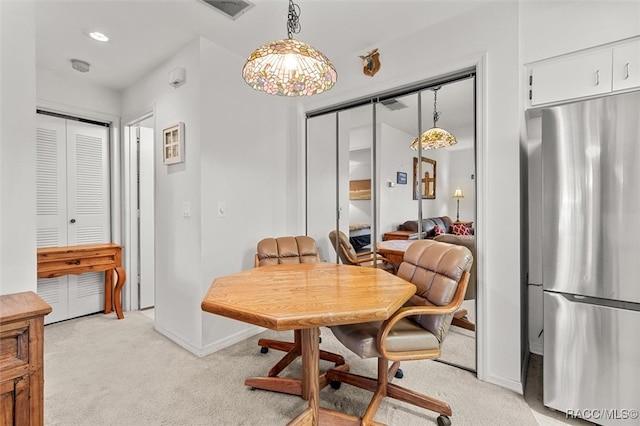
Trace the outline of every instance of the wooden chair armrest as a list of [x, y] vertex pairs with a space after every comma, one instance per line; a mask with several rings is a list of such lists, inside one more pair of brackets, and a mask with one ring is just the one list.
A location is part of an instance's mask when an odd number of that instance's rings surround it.
[[360, 265], [360, 264], [369, 262], [373, 261], [373, 258], [361, 258], [363, 259], [358, 259], [353, 261], [353, 263]]
[[366, 258], [360, 258], [361, 255], [363, 255], [366, 253], [360, 254], [358, 255], [358, 259], [355, 263], [359, 264], [368, 262], [383, 263], [388, 263], [393, 269], [395, 275], [397, 272], [397, 267], [395, 264], [385, 257], [379, 254], [376, 254], [376, 257], [372, 256], [373, 252], [369, 252], [365, 254], [370, 254], [370, 256]]
[[449, 304], [442, 306], [410, 306], [401, 308], [383, 322], [378, 332], [377, 339], [377, 349], [384, 358], [394, 361], [429, 358], [437, 356], [441, 350], [408, 351], [398, 352], [391, 352], [386, 349], [385, 341], [388, 335], [397, 322], [404, 318], [411, 316], [424, 315], [442, 315], [456, 312], [464, 300], [464, 296], [467, 288], [470, 274], [465, 270], [458, 285], [454, 296]]
[[[356, 254], [356, 259], [350, 258], [351, 262], [357, 265], [360, 265], [364, 263], [378, 261], [382, 262], [386, 262], [392, 266], [394, 271], [394, 274], [397, 273], [397, 269], [396, 265], [383, 256], [376, 253], [375, 257], [373, 256], [374, 252], [370, 251]], [[346, 256], [349, 251], [341, 241], [340, 246], [342, 251]]]

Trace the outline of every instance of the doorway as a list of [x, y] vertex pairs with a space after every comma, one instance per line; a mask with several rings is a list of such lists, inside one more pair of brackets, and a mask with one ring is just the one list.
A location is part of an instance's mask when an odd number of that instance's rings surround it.
[[130, 279], [128, 297], [130, 301], [130, 309], [140, 310], [153, 308], [155, 304], [155, 250], [154, 239], [155, 231], [154, 208], [155, 193], [154, 176], [154, 134], [155, 121], [153, 113], [148, 113], [128, 123], [125, 127], [125, 228], [126, 240], [125, 245], [127, 249], [126, 260]]

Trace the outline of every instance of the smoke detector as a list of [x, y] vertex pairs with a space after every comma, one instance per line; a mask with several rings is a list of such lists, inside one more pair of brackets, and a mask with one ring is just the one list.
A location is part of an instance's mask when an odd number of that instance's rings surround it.
[[71, 59], [72, 68], [80, 72], [84, 73], [89, 72], [90, 68], [90, 64], [87, 62], [81, 60], [75, 59]]
[[248, 1], [242, 0], [200, 0], [201, 2], [206, 4], [210, 6], [220, 13], [221, 13], [231, 19], [234, 20], [241, 16], [254, 6], [254, 4]]

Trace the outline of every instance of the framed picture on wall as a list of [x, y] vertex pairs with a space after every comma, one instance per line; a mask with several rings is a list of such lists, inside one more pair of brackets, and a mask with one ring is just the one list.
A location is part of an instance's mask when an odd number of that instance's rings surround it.
[[349, 200], [371, 200], [371, 179], [367, 179], [365, 180], [353, 180], [349, 181]]
[[407, 173], [398, 171], [397, 174], [397, 183], [400, 184], [407, 184]]
[[162, 148], [163, 156], [163, 164], [168, 165], [183, 162], [184, 160], [184, 122], [180, 122], [163, 129], [163, 144]]

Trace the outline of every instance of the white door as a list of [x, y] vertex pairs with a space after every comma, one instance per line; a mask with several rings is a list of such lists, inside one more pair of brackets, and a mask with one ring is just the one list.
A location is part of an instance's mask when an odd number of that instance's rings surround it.
[[138, 188], [139, 200], [139, 256], [140, 290], [139, 309], [154, 307], [155, 303], [154, 250], [154, 149], [154, 132], [152, 127], [144, 127], [144, 121], [139, 128], [138, 172], [139, 176]]
[[[110, 206], [108, 128], [104, 126], [40, 114], [38, 114], [36, 135], [37, 169], [37, 247], [64, 246], [110, 242]], [[49, 323], [101, 311], [104, 307], [104, 273], [88, 273], [77, 276], [73, 275], [50, 279], [38, 279], [38, 294], [53, 307], [53, 312], [44, 319]]]
[[[37, 247], [51, 247], [67, 245], [66, 161], [66, 121], [55, 117], [37, 114], [36, 141], [37, 233]], [[67, 277], [54, 278], [37, 280], [37, 294], [53, 307], [52, 313], [44, 317], [47, 323], [59, 321], [68, 318]]]

